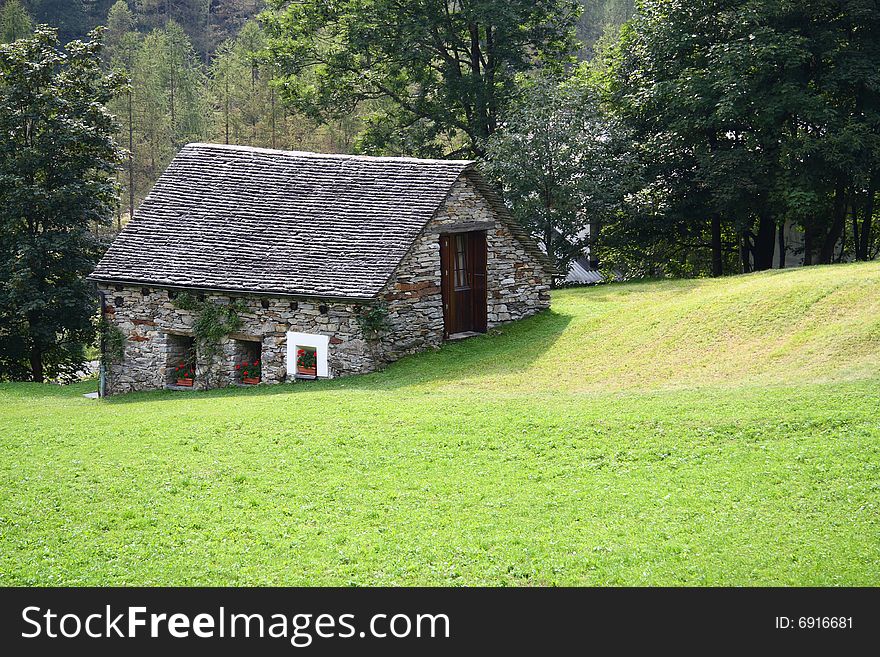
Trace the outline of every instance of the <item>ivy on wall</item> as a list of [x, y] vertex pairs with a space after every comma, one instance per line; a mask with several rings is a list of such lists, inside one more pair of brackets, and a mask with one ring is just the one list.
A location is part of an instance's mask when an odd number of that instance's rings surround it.
[[176, 308], [194, 313], [193, 335], [195, 339], [197, 352], [201, 355], [204, 366], [204, 381], [206, 389], [211, 387], [211, 372], [216, 361], [222, 350], [222, 341], [230, 334], [239, 330], [243, 324], [239, 314], [249, 311], [247, 307], [240, 299], [226, 304], [208, 300], [201, 300], [188, 293], [181, 293], [173, 301]]
[[100, 360], [102, 365], [106, 370], [114, 363], [120, 362], [124, 359], [125, 335], [119, 327], [102, 317], [98, 324], [98, 330], [101, 340], [102, 348]]

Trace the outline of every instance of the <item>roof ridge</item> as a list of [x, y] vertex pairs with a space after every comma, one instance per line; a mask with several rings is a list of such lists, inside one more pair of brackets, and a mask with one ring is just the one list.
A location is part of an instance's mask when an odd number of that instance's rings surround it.
[[304, 151], [275, 149], [242, 145], [199, 142], [193, 142], [185, 145], [181, 150], [200, 148], [283, 155], [319, 159], [332, 159], [386, 162], [421, 163], [459, 165], [464, 169], [472, 167], [477, 164], [475, 160], [460, 160], [421, 158], [398, 156], [376, 156], [336, 153], [321, 153]]

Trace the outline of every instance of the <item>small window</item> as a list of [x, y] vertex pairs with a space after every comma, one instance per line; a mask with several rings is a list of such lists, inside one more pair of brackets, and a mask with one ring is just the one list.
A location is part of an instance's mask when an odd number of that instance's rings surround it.
[[296, 355], [296, 368], [295, 372], [297, 377], [312, 378], [317, 378], [317, 359], [318, 361], [317, 347], [311, 346], [301, 346], [297, 345], [295, 353]]
[[167, 334], [166, 339], [166, 383], [173, 387], [193, 388], [196, 376], [196, 354], [195, 341], [193, 337], [173, 334]]
[[270, 301], [267, 299], [263, 299], [262, 298], [261, 303], [263, 309], [268, 309], [270, 306]]
[[234, 380], [238, 383], [249, 385], [260, 383], [262, 378], [261, 343], [255, 340], [234, 340]]
[[287, 372], [289, 377], [298, 379], [303, 378], [324, 378], [329, 376], [328, 360], [329, 336], [317, 334], [309, 334], [294, 332], [288, 332], [286, 336], [287, 342]]
[[455, 239], [456, 249], [454, 281], [456, 289], [465, 289], [469, 287], [468, 274], [467, 269], [468, 265], [467, 260], [467, 236], [464, 234], [458, 234]]

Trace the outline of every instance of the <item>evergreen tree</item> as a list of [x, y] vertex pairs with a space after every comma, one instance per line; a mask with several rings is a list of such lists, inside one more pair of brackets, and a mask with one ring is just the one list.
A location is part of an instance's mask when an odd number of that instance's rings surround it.
[[[137, 196], [135, 173], [135, 140], [134, 105], [135, 91], [132, 84], [132, 77], [142, 36], [136, 30], [136, 19], [125, 0], [119, 0], [112, 7], [108, 15], [105, 42], [104, 58], [109, 68], [115, 71], [127, 81], [126, 88], [110, 102], [109, 107], [120, 123], [119, 141], [127, 147], [126, 160], [125, 182], [123, 186], [124, 198], [127, 202], [128, 219], [133, 218]], [[117, 222], [117, 231], [122, 227], [122, 207], [120, 206]]]
[[83, 38], [91, 27], [87, 7], [83, 0], [29, 0], [30, 11], [36, 22], [43, 24], [48, 24], [57, 27], [61, 43], [66, 43], [74, 39]]
[[0, 43], [8, 43], [27, 36], [31, 33], [33, 25], [30, 17], [26, 9], [22, 4], [20, 0], [6, 0], [0, 9]]
[[279, 143], [279, 114], [278, 103], [269, 65], [263, 58], [266, 43], [265, 34], [257, 22], [251, 21], [244, 26], [237, 37], [222, 44], [215, 55], [210, 71], [210, 90], [214, 117], [212, 135], [213, 139], [227, 143], [238, 143], [259, 146], [276, 147]]

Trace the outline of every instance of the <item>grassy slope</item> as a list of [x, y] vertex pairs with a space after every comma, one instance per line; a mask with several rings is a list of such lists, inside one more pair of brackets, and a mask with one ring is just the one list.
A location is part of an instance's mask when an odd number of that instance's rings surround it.
[[99, 403], [81, 398], [88, 384], [65, 388], [20, 384], [0, 387], [0, 584], [869, 584], [880, 585], [880, 265], [870, 264], [776, 272], [711, 281], [649, 283], [557, 292], [553, 312], [504, 328], [500, 335], [479, 338], [402, 361], [378, 375], [318, 383], [201, 393], [149, 393]]

